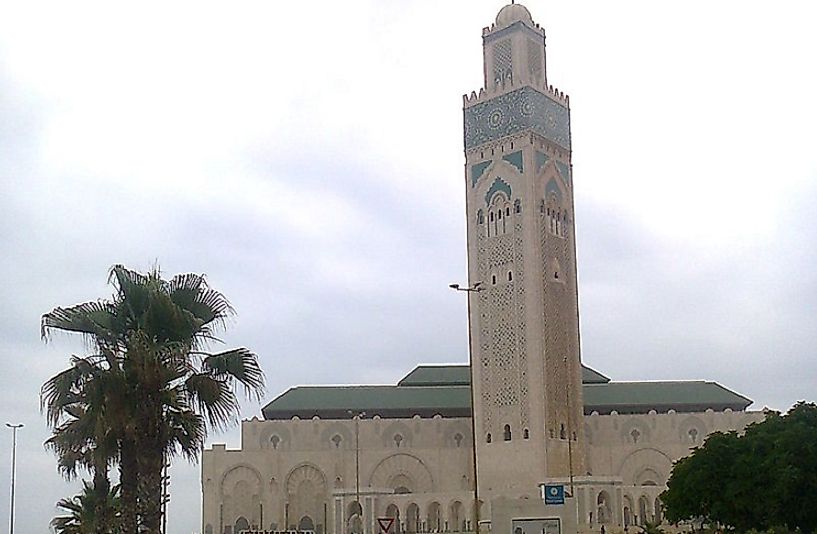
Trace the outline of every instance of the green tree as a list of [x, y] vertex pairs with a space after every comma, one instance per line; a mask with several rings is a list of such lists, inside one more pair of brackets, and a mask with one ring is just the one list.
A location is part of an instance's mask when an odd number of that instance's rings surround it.
[[[46, 338], [53, 329], [83, 334], [97, 349], [98, 370], [119, 386], [108, 393], [116, 412], [100, 420], [110, 434], [116, 436], [122, 497], [122, 527], [124, 532], [136, 532], [138, 527], [148, 532], [159, 533], [161, 521], [162, 469], [171, 456], [181, 453], [190, 458], [196, 458], [206, 436], [207, 427], [223, 428], [238, 420], [239, 404], [234, 389], [240, 384], [249, 397], [259, 399], [263, 393], [263, 375], [254, 353], [243, 348], [214, 353], [206, 351], [234, 311], [222, 294], [208, 287], [204, 276], [192, 274], [179, 275], [168, 281], [162, 279], [158, 268], [144, 275], [118, 265], [112, 268], [109, 279], [116, 291], [110, 301], [89, 302], [68, 308], [58, 308], [43, 316], [42, 329]], [[55, 411], [74, 419], [79, 419], [62, 404], [58, 404]], [[72, 394], [83, 395], [82, 387], [67, 387]]]
[[697, 519], [728, 526], [741, 533], [753, 529], [766, 530], [783, 527], [808, 533], [817, 530], [817, 404], [797, 403], [785, 416], [772, 412], [761, 422], [749, 426], [744, 435], [715, 433], [708, 437], [704, 445], [676, 463], [668, 482], [668, 489], [660, 496], [665, 506], [665, 516], [670, 521]]
[[[120, 532], [116, 530], [100, 530], [109, 528], [110, 520], [118, 515], [120, 505], [117, 486], [103, 492], [84, 482], [82, 493], [69, 499], [61, 499], [56, 506], [68, 514], [54, 517], [50, 524], [56, 534], [95, 534], [100, 531], [109, 532]], [[102, 510], [104, 515], [100, 518], [99, 511]]]

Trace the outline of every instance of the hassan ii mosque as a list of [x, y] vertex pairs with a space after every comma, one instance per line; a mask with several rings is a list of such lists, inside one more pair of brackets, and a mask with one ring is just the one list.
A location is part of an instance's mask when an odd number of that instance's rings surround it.
[[[202, 529], [205, 534], [238, 534], [242, 532], [296, 530], [327, 534], [429, 533], [490, 531], [500, 534], [554, 534], [605, 530], [609, 534], [662, 518], [661, 494], [674, 463], [715, 431], [740, 430], [764, 415], [746, 411], [752, 400], [709, 381], [617, 382], [580, 363], [569, 97], [547, 82], [544, 30], [522, 4], [511, 4], [501, 8], [494, 23], [483, 29], [484, 87], [463, 97], [468, 275], [470, 341], [472, 365], [418, 366], [392, 386], [292, 387], [262, 408], [263, 417], [241, 422], [241, 449], [231, 451], [219, 443], [204, 451], [201, 478], [203, 493]], [[545, 484], [564, 488], [565, 504], [544, 504]]]

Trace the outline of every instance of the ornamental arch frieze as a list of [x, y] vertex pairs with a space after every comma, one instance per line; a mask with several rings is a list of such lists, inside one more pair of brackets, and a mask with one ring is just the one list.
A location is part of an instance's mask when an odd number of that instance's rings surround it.
[[389, 486], [399, 480], [401, 484], [410, 483], [412, 487], [406, 488], [412, 493], [428, 493], [433, 491], [434, 485], [431, 472], [421, 459], [413, 455], [402, 453], [398, 453], [389, 456], [380, 461], [373, 470], [369, 478], [369, 487], [380, 489], [396, 489]]
[[223, 504], [222, 513], [222, 520], [230, 524], [242, 517], [255, 523], [259, 520], [258, 513], [264, 488], [260, 473], [254, 468], [245, 464], [239, 464], [229, 469], [222, 477], [220, 485], [221, 499]]
[[654, 448], [641, 448], [631, 453], [624, 458], [619, 467], [618, 474], [626, 484], [636, 486], [646, 483], [650, 485], [665, 486], [672, 468], [672, 459], [664, 452]]
[[263, 490], [263, 484], [261, 474], [253, 467], [247, 464], [239, 464], [232, 467], [224, 473], [221, 479], [220, 488], [222, 496], [230, 495], [235, 485], [239, 482], [246, 482], [259, 496]]

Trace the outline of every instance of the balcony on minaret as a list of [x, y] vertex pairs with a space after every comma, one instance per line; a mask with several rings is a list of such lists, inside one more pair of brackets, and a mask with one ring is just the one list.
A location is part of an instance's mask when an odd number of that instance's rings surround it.
[[543, 28], [533, 22], [530, 12], [523, 5], [511, 3], [499, 11], [494, 25], [483, 29], [484, 73], [484, 88], [490, 93], [499, 92], [510, 85], [530, 84], [536, 87], [546, 87], [545, 33]]

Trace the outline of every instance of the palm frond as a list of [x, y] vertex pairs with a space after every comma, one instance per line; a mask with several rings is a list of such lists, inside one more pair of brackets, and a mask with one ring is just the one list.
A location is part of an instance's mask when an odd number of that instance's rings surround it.
[[257, 355], [246, 348], [240, 348], [206, 356], [202, 361], [202, 370], [219, 379], [226, 380], [232, 385], [237, 383], [242, 385], [248, 398], [255, 400], [259, 400], [263, 397], [265, 380], [263, 371], [258, 363]]
[[231, 424], [237, 422], [240, 407], [233, 391], [225, 381], [204, 373], [200, 373], [189, 376], [185, 383], [185, 387], [191, 400], [192, 405], [201, 413], [203, 413], [210, 425], [221, 430], [225, 429]]
[[166, 414], [167, 428], [166, 453], [181, 453], [190, 461], [196, 460], [205, 442], [207, 432], [204, 418], [191, 410], [168, 410]]
[[58, 307], [43, 315], [41, 319], [41, 338], [47, 342], [54, 330], [79, 333], [92, 339], [99, 337], [109, 338], [113, 329], [114, 321], [114, 311], [110, 303], [102, 301], [84, 303], [66, 308]]

